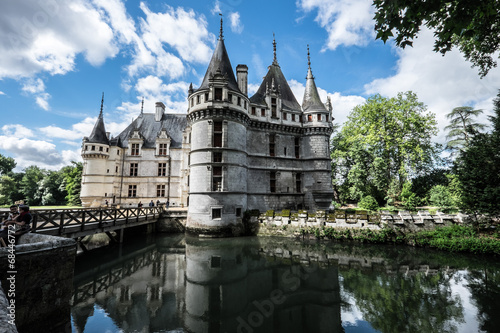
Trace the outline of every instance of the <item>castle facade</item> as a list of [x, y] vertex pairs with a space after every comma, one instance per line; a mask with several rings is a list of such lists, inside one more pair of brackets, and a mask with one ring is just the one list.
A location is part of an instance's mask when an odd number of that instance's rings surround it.
[[165, 114], [165, 106], [158, 102], [154, 113], [141, 113], [117, 138], [110, 138], [105, 130], [102, 109], [91, 135], [83, 139], [82, 154], [84, 161], [81, 196], [83, 206], [87, 206], [107, 200], [111, 203], [131, 204], [169, 201], [171, 207], [188, 207], [187, 230], [195, 233], [236, 235], [242, 232], [243, 213], [248, 210], [315, 209], [328, 209], [333, 195], [330, 164], [329, 139], [333, 129], [332, 107], [329, 98], [325, 105], [320, 99], [312, 73], [309, 57], [306, 84], [302, 105], [298, 103], [283, 74], [277, 60], [275, 43], [273, 60], [257, 92], [249, 98], [247, 84], [248, 66], [237, 65], [235, 77], [225, 46], [221, 27], [218, 42], [201, 85], [197, 89], [189, 88], [187, 114]]

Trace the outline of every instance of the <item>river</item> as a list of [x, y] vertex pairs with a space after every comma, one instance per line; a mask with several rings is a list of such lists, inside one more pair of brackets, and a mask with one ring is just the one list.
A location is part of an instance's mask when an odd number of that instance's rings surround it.
[[125, 244], [103, 247], [77, 256], [71, 314], [71, 332], [85, 333], [98, 332], [284, 332], [382, 332], [386, 333], [417, 332], [423, 333], [442, 332], [497, 332], [500, 325], [500, 265], [497, 258], [457, 254], [400, 246], [333, 243], [257, 237], [210, 239], [197, 238], [181, 235], [152, 235], [137, 239], [126, 239]]

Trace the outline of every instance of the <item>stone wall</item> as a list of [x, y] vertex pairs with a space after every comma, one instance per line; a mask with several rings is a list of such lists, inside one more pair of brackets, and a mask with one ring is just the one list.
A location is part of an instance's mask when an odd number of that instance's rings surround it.
[[[66, 332], [70, 327], [70, 300], [72, 293], [72, 283], [74, 271], [74, 264], [76, 253], [76, 242], [72, 239], [63, 238], [32, 233], [28, 233], [20, 237], [15, 248], [15, 262], [14, 270], [9, 265], [9, 248], [0, 248], [0, 280], [5, 292], [9, 297], [9, 302], [15, 301], [15, 322], [19, 332]], [[1, 305], [0, 312], [2, 318], [6, 316], [2, 311], [8, 310]]]
[[428, 211], [421, 211], [414, 213], [403, 211], [395, 213], [391, 213], [384, 211], [380, 213], [371, 213], [362, 210], [354, 211], [337, 210], [331, 213], [327, 213], [323, 211], [310, 212], [306, 211], [291, 212], [287, 211], [278, 212], [270, 211], [258, 215], [254, 214], [251, 218], [251, 222], [260, 224], [258, 235], [267, 235], [280, 234], [286, 236], [293, 236], [295, 231], [307, 227], [316, 227], [349, 228], [379, 230], [385, 227], [388, 227], [409, 232], [423, 230], [431, 230], [440, 226], [448, 226], [459, 223], [464, 223], [468, 216], [461, 214], [447, 214], [439, 212], [432, 216]]

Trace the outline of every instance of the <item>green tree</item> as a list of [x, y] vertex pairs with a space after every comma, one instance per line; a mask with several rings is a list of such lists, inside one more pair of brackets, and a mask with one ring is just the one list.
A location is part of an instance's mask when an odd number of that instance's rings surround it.
[[461, 151], [459, 156], [455, 161], [454, 170], [460, 183], [461, 193], [460, 208], [476, 216], [484, 214], [496, 217], [500, 216], [500, 123], [500, 92], [494, 102], [494, 116], [489, 116], [493, 129], [491, 133], [479, 133], [473, 136], [469, 143], [467, 149]]
[[481, 77], [485, 76], [491, 68], [496, 67], [497, 64], [493, 57], [500, 47], [500, 2], [496, 0], [471, 1], [465, 0], [374, 0], [373, 4], [375, 8], [375, 29], [377, 33], [376, 38], [385, 42], [396, 33], [394, 38], [397, 46], [403, 48], [407, 46], [412, 46], [413, 41], [417, 36], [422, 26], [426, 26], [432, 30], [435, 36], [434, 51], [445, 54], [455, 46], [462, 52], [466, 59], [479, 69]]
[[38, 183], [38, 190], [35, 196], [40, 199], [42, 205], [62, 205], [66, 203], [65, 197], [67, 194], [65, 187], [61, 186], [64, 181], [64, 175], [62, 171], [47, 171], [42, 179]]
[[474, 122], [474, 118], [481, 114], [483, 110], [475, 110], [471, 107], [456, 107], [451, 112], [446, 115], [450, 122], [451, 123], [444, 128], [449, 132], [446, 136], [447, 142], [447, 148], [453, 151], [460, 150], [466, 148], [469, 143], [471, 138], [474, 134], [484, 130], [485, 126], [486, 125]]
[[29, 166], [24, 170], [24, 174], [22, 178], [20, 183], [21, 191], [23, 194], [25, 199], [29, 205], [40, 205], [42, 200], [39, 189], [39, 183], [45, 176], [47, 172], [37, 166]]
[[0, 155], [0, 175], [5, 175], [12, 171], [16, 166], [16, 162], [15, 161], [12, 157], [6, 157], [1, 154]]
[[83, 165], [81, 162], [76, 162], [72, 161], [73, 166], [68, 166], [64, 167], [61, 171], [63, 172], [64, 178], [63, 186], [67, 194], [66, 197], [66, 201], [68, 205], [72, 205], [74, 206], [81, 205], [80, 195]]
[[399, 196], [404, 183], [410, 179], [426, 173], [433, 168], [437, 150], [431, 139], [437, 132], [435, 117], [432, 113], [427, 112], [425, 105], [417, 100], [417, 96], [412, 92], [400, 93], [395, 98], [387, 98], [377, 95], [370, 97], [367, 102], [354, 108], [340, 132], [335, 135], [332, 140], [332, 159], [335, 182], [343, 199], [357, 201], [367, 195], [371, 195], [379, 202], [383, 202], [390, 192], [395, 196]]

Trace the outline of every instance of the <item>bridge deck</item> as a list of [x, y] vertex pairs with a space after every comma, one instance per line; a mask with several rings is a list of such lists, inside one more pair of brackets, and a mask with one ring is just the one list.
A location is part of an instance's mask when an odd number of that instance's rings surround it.
[[[133, 208], [93, 208], [33, 210], [29, 212], [33, 215], [32, 226], [32, 232], [71, 238], [76, 238], [88, 235], [143, 225], [157, 222], [161, 214], [165, 212], [164, 207], [135, 207]], [[7, 218], [7, 213], [0, 213], [0, 220]]]

